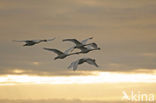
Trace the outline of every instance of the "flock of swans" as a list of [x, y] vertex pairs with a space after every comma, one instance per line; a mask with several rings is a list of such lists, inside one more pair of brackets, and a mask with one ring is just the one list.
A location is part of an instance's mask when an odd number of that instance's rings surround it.
[[[64, 51], [63, 52], [57, 49], [49, 48], [42, 48], [45, 50], [53, 52], [57, 54], [57, 55], [54, 59], [54, 60], [59, 59], [63, 59], [69, 56], [74, 55], [85, 54], [95, 50], [100, 50], [100, 49], [97, 44], [93, 42], [94, 43], [88, 43], [87, 45], [88, 40], [90, 40], [94, 38], [92, 37], [81, 41], [79, 41], [75, 39], [65, 39], [61, 41], [66, 42], [71, 42], [75, 44], [75, 45]], [[94, 65], [96, 67], [100, 67], [96, 64], [96, 60], [91, 58], [82, 58], [80, 59], [79, 59], [73, 62], [69, 65], [68, 69], [72, 68], [75, 72], [76, 69], [77, 71], [78, 65], [85, 63], [85, 62], [91, 65]], [[21, 41], [13, 40], [16, 42], [24, 42], [26, 43], [22, 46], [32, 46], [38, 44], [42, 42], [47, 42], [55, 40], [57, 38], [52, 38], [52, 39], [36, 40], [25, 40]], [[73, 52], [74, 49], [78, 49], [81, 51], [77, 52]]]

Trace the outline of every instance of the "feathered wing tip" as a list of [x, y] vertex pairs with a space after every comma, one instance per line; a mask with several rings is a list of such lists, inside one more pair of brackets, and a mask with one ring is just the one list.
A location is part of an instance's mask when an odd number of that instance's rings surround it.
[[11, 40], [14, 42], [26, 42], [26, 40], [20, 40], [22, 41], [18, 40]]
[[68, 67], [68, 69], [71, 69], [73, 65], [73, 63], [71, 63]]
[[54, 49], [44, 47], [43, 49], [45, 50], [52, 51]]
[[74, 49], [74, 47], [72, 47], [70, 48], [64, 51], [66, 52], [63, 53], [68, 54], [70, 53], [68, 52], [72, 52]]
[[92, 64], [97, 67], [98, 69], [99, 67], [99, 65], [95, 62]]
[[50, 48], [43, 47], [45, 48], [42, 49], [46, 50], [50, 50]]
[[68, 66], [68, 69], [72, 68], [73, 70], [73, 71], [77, 70], [78, 65], [79, 61], [80, 60], [77, 60], [73, 62]]
[[93, 37], [89, 37], [91, 38], [88, 38], [84, 40], [81, 41], [81, 43], [85, 45], [89, 39], [90, 40], [94, 38]]
[[56, 39], [56, 37], [53, 38], [46, 41], [52, 41]]
[[99, 67], [99, 65], [95, 63], [95, 65], [98, 69]]
[[45, 50], [54, 52], [53, 49], [44, 47], [43, 49]]
[[56, 37], [55, 37], [51, 39], [48, 39], [40, 40], [46, 42], [52, 41], [56, 39]]

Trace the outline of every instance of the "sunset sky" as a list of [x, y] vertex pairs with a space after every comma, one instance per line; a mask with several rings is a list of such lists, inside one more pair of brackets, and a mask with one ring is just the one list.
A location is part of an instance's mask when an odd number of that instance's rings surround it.
[[[96, 100], [107, 100], [105, 101], [121, 100], [123, 90], [130, 92], [131, 90], [140, 91], [143, 93], [154, 93], [156, 96], [156, 47], [156, 0], [78, 0], [0, 0], [0, 79], [0, 99], [56, 99], [73, 99]], [[55, 48], [63, 51], [74, 45], [69, 42], [62, 42], [63, 39], [72, 38], [83, 40], [89, 37], [93, 37], [94, 38], [88, 42], [96, 42], [101, 49], [100, 51], [94, 51], [87, 54], [76, 55], [68, 57], [62, 60], [53, 60], [56, 54], [43, 50], [44, 47]], [[97, 63], [100, 67], [99, 68], [86, 64], [80, 65], [77, 71], [72, 71], [71, 69], [67, 69], [71, 62], [83, 57], [88, 57], [95, 58]], [[13, 42], [13, 40], [26, 40], [49, 39], [53, 38], [56, 37], [56, 40], [50, 42], [44, 43], [29, 47], [23, 47], [23, 43]]]

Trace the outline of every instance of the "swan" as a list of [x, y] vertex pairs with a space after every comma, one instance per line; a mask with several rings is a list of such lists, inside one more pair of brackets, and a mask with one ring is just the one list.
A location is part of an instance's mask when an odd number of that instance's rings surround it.
[[68, 49], [63, 52], [57, 49], [45, 48], [42, 49], [46, 50], [51, 51], [57, 54], [58, 56], [54, 58], [54, 60], [59, 59], [63, 59], [67, 57], [68, 56], [73, 55], [78, 53], [70, 53], [69, 55], [69, 53], [71, 50], [71, 48]]
[[63, 42], [68, 41], [75, 43], [75, 45], [76, 46], [70, 47], [74, 49], [72, 51], [77, 48], [79, 49], [80, 48], [85, 46], [90, 45], [90, 44], [91, 43], [87, 44], [87, 41], [93, 39], [93, 37], [89, 37], [91, 38], [88, 38], [84, 40], [81, 41], [81, 42], [75, 39], [66, 39], [62, 40]]
[[69, 65], [68, 69], [72, 68], [75, 72], [76, 69], [77, 71], [78, 65], [85, 63], [85, 62], [91, 65], [93, 65], [97, 67], [100, 67], [96, 64], [96, 60], [95, 59], [87, 58], [83, 58], [79, 59], [73, 62]]
[[24, 42], [26, 43], [22, 46], [32, 46], [39, 43], [43, 42], [47, 42], [55, 40], [57, 38], [52, 38], [54, 39], [49, 39], [37, 40], [25, 40], [21, 41], [15, 40], [12, 41], [19, 42]]
[[97, 45], [96, 43], [92, 43], [86, 46], [87, 47], [81, 46], [83, 47], [77, 48], [81, 50], [80, 52], [76, 52], [75, 54], [79, 54], [84, 53], [82, 54], [87, 53], [91, 51], [97, 50], [101, 50]]

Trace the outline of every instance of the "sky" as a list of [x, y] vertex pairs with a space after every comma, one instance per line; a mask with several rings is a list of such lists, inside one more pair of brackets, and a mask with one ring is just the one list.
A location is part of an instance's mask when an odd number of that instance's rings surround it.
[[[76, 84], [78, 90], [83, 91], [83, 85], [88, 86], [90, 84], [92, 89], [97, 89], [98, 87], [95, 88], [94, 85], [99, 86], [102, 91], [103, 89], [101, 85], [107, 84], [104, 88], [108, 88], [109, 82], [113, 87], [114, 83], [119, 86], [121, 82], [121, 87], [126, 87], [124, 83], [135, 84], [133, 88], [138, 87], [136, 85], [149, 85], [145, 88], [152, 88], [151, 91], [156, 82], [156, 50], [155, 46], [156, 42], [156, 1], [154, 0], [87, 0], [16, 0], [0, 0], [0, 77], [0, 89], [7, 88], [8, 92], [3, 96], [4, 92], [0, 93], [0, 98], [5, 98], [10, 99], [9, 94], [21, 87], [19, 94], [12, 98], [20, 99], [26, 96], [22, 93], [25, 93], [24, 89], [27, 88], [36, 87], [40, 88], [40, 94], [44, 89], [50, 94], [46, 88], [48, 88], [47, 86], [53, 86], [49, 88], [52, 89], [57, 85], [56, 91], [65, 86], [70, 85], [72, 89]], [[74, 45], [69, 42], [62, 42], [63, 39], [72, 38], [83, 40], [89, 37], [93, 37], [94, 38], [88, 42], [96, 42], [101, 49], [101, 50], [78, 56], [76, 55], [68, 57], [63, 60], [53, 60], [56, 54], [43, 50], [44, 47], [55, 48], [63, 51]], [[74, 71], [67, 69], [71, 62], [83, 57], [88, 57], [95, 58], [97, 63], [100, 67], [99, 68], [86, 64], [80, 65], [77, 71]], [[56, 37], [56, 40], [47, 43], [43, 43], [30, 47], [22, 47], [23, 43], [13, 42], [13, 40], [26, 40], [49, 39], [53, 38]], [[43, 96], [39, 95], [38, 97], [33, 91], [28, 95], [32, 98], [42, 99]], [[119, 94], [123, 93], [115, 88], [114, 92]], [[64, 94], [59, 98], [64, 98], [69, 97]], [[86, 98], [91, 98], [96, 97], [93, 95], [91, 96], [86, 96]], [[96, 99], [105, 97], [98, 95]], [[81, 99], [80, 92], [77, 97]], [[51, 98], [56, 98], [60, 96], [52, 96]], [[88, 90], [84, 94], [90, 93]], [[39, 86], [43, 84], [43, 88]], [[95, 90], [93, 94], [97, 94]], [[107, 92], [102, 95], [107, 95]], [[144, 86], [141, 88], [145, 90]], [[71, 96], [73, 92], [71, 91]], [[118, 97], [113, 97], [120, 99]], [[55, 94], [57, 94], [55, 90]], [[76, 96], [72, 98], [76, 98]]]

